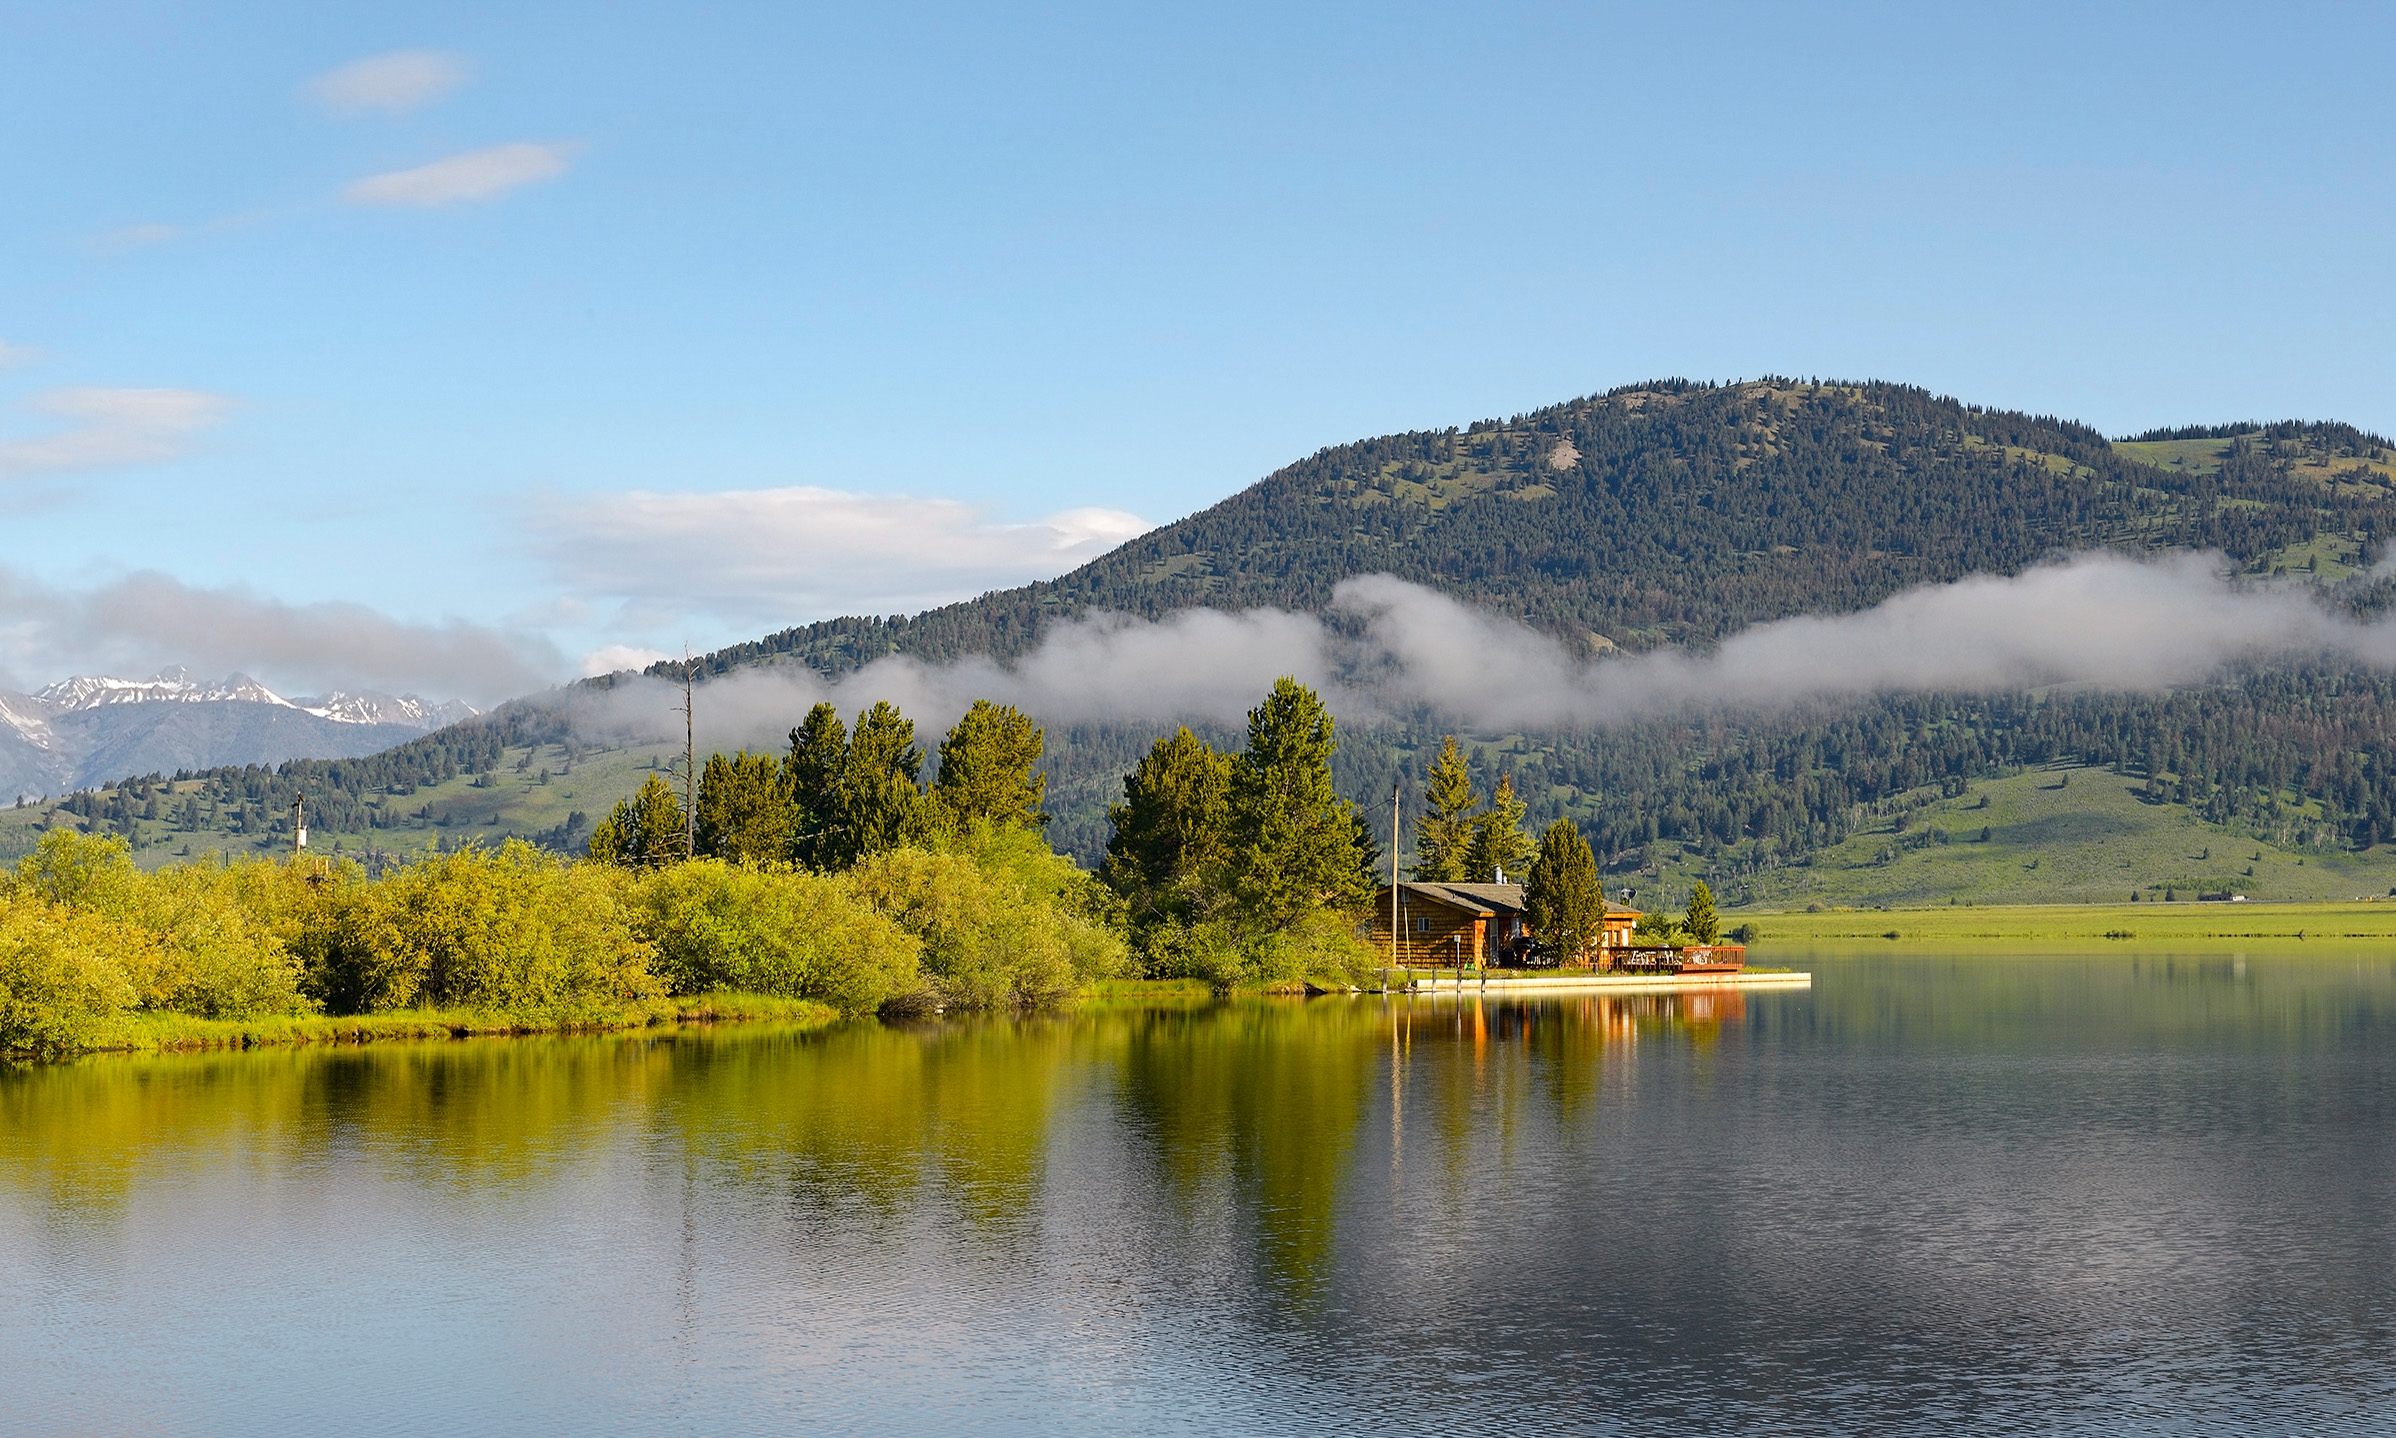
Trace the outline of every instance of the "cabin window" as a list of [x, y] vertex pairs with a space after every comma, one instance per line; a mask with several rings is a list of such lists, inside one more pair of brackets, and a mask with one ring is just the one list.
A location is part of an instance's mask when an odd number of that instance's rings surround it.
[[1415, 932], [1426, 933], [1430, 930], [1430, 920], [1426, 917], [1417, 917], [1414, 921]]

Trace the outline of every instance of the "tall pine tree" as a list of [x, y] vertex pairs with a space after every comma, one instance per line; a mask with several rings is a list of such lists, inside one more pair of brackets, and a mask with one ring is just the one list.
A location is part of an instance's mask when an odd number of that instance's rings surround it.
[[1200, 917], [1211, 908], [1229, 844], [1229, 798], [1233, 762], [1184, 729], [1157, 741], [1124, 781], [1124, 801], [1108, 810], [1113, 828], [1100, 876], [1127, 901], [1135, 927], [1161, 919]]
[[1474, 824], [1469, 813], [1479, 800], [1473, 789], [1469, 767], [1454, 735], [1449, 735], [1427, 772], [1424, 794], [1426, 812], [1416, 823], [1417, 859], [1412, 872], [1417, 880], [1433, 882], [1463, 882], [1473, 877], [1470, 870]]
[[840, 835], [833, 847], [841, 868], [862, 857], [910, 844], [923, 838], [925, 817], [918, 779], [924, 754], [914, 741], [914, 724], [888, 701], [878, 701], [854, 721], [841, 771], [838, 796]]
[[1036, 769], [1043, 752], [1043, 730], [1015, 707], [978, 699], [943, 739], [939, 751], [939, 768], [931, 794], [951, 822], [1033, 826], [1044, 824], [1048, 816], [1041, 811], [1047, 777]]
[[662, 867], [685, 859], [687, 834], [681, 802], [661, 776], [651, 774], [632, 798], [621, 802], [595, 827], [588, 846], [591, 858], [628, 867]]
[[1560, 818], [1545, 831], [1525, 882], [1525, 913], [1535, 938], [1560, 965], [1578, 967], [1590, 962], [1602, 940], [1605, 903], [1593, 852], [1575, 824]]
[[1473, 820], [1466, 881], [1476, 883], [1494, 883], [1502, 873], [1520, 882], [1521, 869], [1531, 856], [1533, 845], [1521, 827], [1527, 805], [1515, 795], [1510, 776], [1501, 776], [1492, 794], [1488, 810]]
[[1335, 747], [1332, 718], [1316, 693], [1286, 676], [1249, 716], [1247, 747], [1232, 765], [1230, 797], [1234, 839], [1229, 866], [1230, 887], [1247, 925], [1257, 930], [1280, 929], [1319, 909], [1350, 910], [1363, 907], [1375, 887], [1359, 844], [1355, 810], [1334, 789], [1329, 762]]
[[822, 701], [813, 706], [800, 727], [790, 730], [790, 749], [784, 761], [786, 785], [794, 808], [789, 856], [806, 867], [820, 869], [836, 868], [841, 833], [840, 781], [847, 752], [847, 729], [833, 705]]
[[770, 754], [742, 751], [732, 757], [712, 753], [702, 768], [696, 803], [696, 842], [699, 855], [749, 863], [780, 862], [789, 856], [794, 814], [786, 768]]

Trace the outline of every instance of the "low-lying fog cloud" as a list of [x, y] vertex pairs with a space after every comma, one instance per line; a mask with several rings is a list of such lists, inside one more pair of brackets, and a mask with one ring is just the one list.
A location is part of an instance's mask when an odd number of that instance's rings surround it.
[[[1992, 692], [2063, 683], [2147, 690], [2197, 682], [2235, 660], [2333, 656], [2375, 665], [2396, 665], [2396, 624], [2360, 624], [2328, 611], [2302, 588], [2235, 582], [2220, 555], [2182, 553], [2149, 560], [2092, 552], [2009, 577], [1983, 576], [1906, 591], [1862, 613], [1781, 620], [1742, 631], [1708, 655], [1672, 650], [1586, 662], [1527, 625], [1382, 574], [1347, 580], [1335, 590], [1335, 622], [1283, 611], [1189, 611], [1155, 622], [1100, 615], [1057, 627], [1034, 652], [1007, 666], [979, 659], [934, 666], [894, 656], [828, 684], [796, 664], [744, 671], [705, 683], [697, 707], [707, 747], [777, 746], [809, 705], [828, 697], [849, 714], [880, 698], [898, 702], [930, 737], [980, 697], [1016, 704], [1045, 722], [1239, 720], [1279, 675], [1293, 675], [1323, 691], [1344, 723], [1365, 723], [1427, 709], [1465, 731], [1598, 726], [1708, 705], [1764, 708], [1841, 695], [1898, 691]], [[596, 734], [663, 738], [678, 689], [643, 679], [590, 702], [586, 720]]]

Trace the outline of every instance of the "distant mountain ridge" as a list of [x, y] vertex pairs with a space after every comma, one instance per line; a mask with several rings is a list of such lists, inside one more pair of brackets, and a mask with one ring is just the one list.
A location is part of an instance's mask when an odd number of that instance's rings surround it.
[[287, 698], [243, 674], [205, 682], [178, 666], [141, 680], [108, 675], [72, 676], [29, 694], [0, 693], [0, 803], [12, 795], [54, 796], [134, 774], [254, 764], [277, 764], [296, 758], [346, 758], [372, 753], [477, 714], [461, 701], [434, 702], [415, 695], [340, 692]]

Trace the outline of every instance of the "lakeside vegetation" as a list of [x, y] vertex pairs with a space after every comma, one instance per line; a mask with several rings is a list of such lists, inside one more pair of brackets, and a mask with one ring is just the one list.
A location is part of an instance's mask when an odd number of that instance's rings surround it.
[[594, 825], [587, 857], [573, 860], [512, 839], [369, 868], [351, 859], [209, 859], [143, 871], [124, 836], [54, 826], [0, 883], [0, 1052], [58, 1054], [93, 1048], [359, 1040], [374, 1037], [614, 1027], [760, 1013], [793, 1018], [1049, 1004], [1120, 979], [1196, 980], [1212, 991], [1354, 980], [1373, 957], [1351, 932], [1379, 853], [1331, 782], [1332, 723], [1318, 695], [1286, 679], [1252, 713], [1247, 747], [1224, 755], [1177, 734], [1127, 780], [1119, 847], [1103, 875], [1083, 870], [1043, 840], [1042, 730], [1014, 708], [978, 701], [942, 740], [931, 775], [909, 719], [881, 702], [846, 723], [825, 703], [791, 731], [788, 754], [711, 755], [683, 803], [658, 773]]

